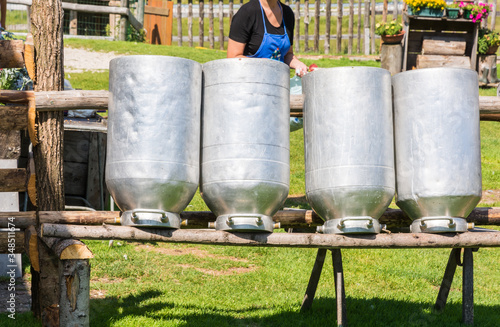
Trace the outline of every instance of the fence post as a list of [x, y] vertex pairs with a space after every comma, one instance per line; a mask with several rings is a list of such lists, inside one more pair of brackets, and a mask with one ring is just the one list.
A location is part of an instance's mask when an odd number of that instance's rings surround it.
[[182, 46], [182, 40], [183, 36], [182, 29], [182, 0], [177, 0], [177, 21], [178, 39], [178, 46]]
[[388, 6], [388, 0], [384, 0], [383, 3], [383, 7], [382, 22], [384, 22], [384, 24], [387, 20]]
[[[127, 28], [128, 20], [126, 15], [121, 15], [120, 18], [120, 25], [119, 40], [122, 41], [126, 41]], [[127, 8], [128, 6], [128, 0], [121, 0], [121, 7], [123, 7]]]
[[[69, 34], [72, 35], [77, 35], [78, 15], [78, 14], [76, 11], [72, 10], [70, 10], [69, 14]], [[77, 3], [77, 0], [67, 0], [67, 2], [73, 3]]]
[[353, 39], [354, 11], [354, 0], [349, 0], [349, 28], [348, 32], [349, 36], [348, 43], [348, 54], [350, 55], [352, 54], [353, 46]]
[[360, 53], [362, 52], [361, 47], [361, 25], [362, 9], [361, 11], [362, 5], [362, 0], [358, 0], [358, 12], [357, 31], [357, 52]]
[[369, 56], [370, 52], [370, 45], [369, 30], [370, 32], [369, 24], [370, 4], [370, 0], [365, 0], [364, 17], [364, 54]]
[[219, 44], [220, 42], [219, 48], [220, 50], [224, 50], [224, 18], [223, 5], [223, 1], [221, 0], [219, 0]]
[[199, 3], [199, 46], [202, 47], [204, 46], [204, 0], [200, 0]]
[[371, 4], [370, 19], [371, 17], [370, 29], [371, 49], [371, 53], [374, 54], [375, 52], [375, 24], [376, 12], [375, 14], [376, 6], [376, 2], [375, 0], [371, 0]]
[[399, 13], [398, 6], [399, 8], [398, 1], [399, 0], [393, 0], [394, 7], [393, 12], [393, 19], [397, 21]]
[[137, 0], [136, 15], [137, 20], [142, 24], [144, 25], [144, 12], [145, 0]]
[[315, 22], [314, 37], [314, 52], [319, 52], [319, 38], [320, 10], [320, 0], [315, 0], [315, 11], [314, 18]]
[[304, 47], [304, 51], [307, 52], [309, 51], [309, 5], [309, 0], [305, 0], [304, 3], [304, 40], [305, 38]]
[[189, 47], [193, 47], [193, 4], [192, 0], [188, 0], [188, 31]]
[[325, 33], [325, 37], [324, 50], [325, 54], [329, 54], [330, 44], [330, 33], [331, 13], [331, 0], [326, 0], [326, 16]]
[[342, 29], [343, 9], [343, 0], [337, 0], [337, 19], [336, 38], [337, 40], [336, 45], [337, 51], [338, 53], [342, 53]]
[[213, 4], [213, 0], [209, 0], [209, 14], [208, 12], [209, 20], [209, 41], [210, 49], [214, 49], [214, 19]]

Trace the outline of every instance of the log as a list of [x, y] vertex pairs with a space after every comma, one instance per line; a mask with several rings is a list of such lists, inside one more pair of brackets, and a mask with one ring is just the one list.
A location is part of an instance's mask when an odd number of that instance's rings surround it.
[[466, 42], [464, 38], [453, 36], [449, 36], [445, 37], [441, 36], [435, 36], [433, 37], [424, 37], [422, 44], [422, 54], [429, 55], [450, 55], [461, 56], [465, 55], [466, 47]]
[[23, 54], [24, 50], [24, 45], [22, 40], [0, 40], [0, 68], [24, 68], [24, 58]]
[[[89, 225], [120, 224], [120, 211], [39, 211], [39, 217], [40, 223], [61, 224]], [[323, 221], [313, 210], [298, 209], [278, 211], [273, 217], [274, 221], [291, 228], [308, 227], [312, 227], [323, 225]], [[479, 207], [474, 209], [467, 219], [468, 222], [473, 222], [478, 225], [500, 225], [500, 207]], [[180, 213], [181, 219], [188, 219], [188, 228], [206, 228], [209, 222], [215, 221], [216, 217], [211, 211], [185, 211]], [[23, 229], [35, 224], [36, 220], [36, 215], [34, 211], [28, 212], [0, 212], [0, 228], [7, 227], [5, 219], [9, 217], [15, 217], [16, 227]], [[407, 227], [411, 224], [411, 219], [406, 216], [401, 210], [388, 208], [385, 212], [379, 219], [380, 223], [396, 228]]]
[[401, 44], [381, 44], [381, 50], [380, 54], [381, 60], [381, 68], [387, 69], [392, 75], [396, 74], [400, 72], [402, 68], [403, 50]]
[[459, 234], [425, 234], [401, 233], [366, 235], [349, 235], [298, 233], [230, 233], [222, 231], [200, 230], [174, 230], [105, 225], [100, 226], [61, 225], [55, 224], [43, 224], [41, 234], [45, 237], [78, 238], [101, 240], [117, 239], [139, 241], [223, 245], [281, 247], [308, 248], [455, 248], [500, 247], [500, 232], [495, 231], [467, 232]]
[[0, 106], [0, 130], [25, 130], [28, 126], [28, 106], [16, 105], [18, 106]]
[[20, 168], [12, 168], [10, 169], [0, 169], [0, 192], [25, 192], [27, 189], [27, 184], [28, 178], [26, 169]]
[[481, 96], [479, 97], [480, 109], [480, 113], [483, 114], [500, 114], [500, 97], [494, 96]]
[[0, 90], [0, 102], [5, 103], [28, 103], [30, 99], [34, 99], [34, 94], [36, 94], [32, 91], [26, 91], [6, 90]]
[[50, 111], [55, 109], [60, 110], [87, 109], [108, 109], [108, 102], [109, 92], [105, 90], [99, 91], [92, 91], [72, 90], [70, 91], [52, 91], [36, 92], [35, 97], [37, 111]]
[[16, 228], [25, 229], [36, 225], [36, 211], [29, 211], [27, 212], [0, 212], [0, 228], [5, 228], [9, 227], [8, 222], [9, 224], [9, 218], [14, 218], [13, 224], [15, 224]]
[[41, 237], [40, 239], [46, 244], [48, 248], [52, 250], [55, 255], [60, 259], [86, 259], [93, 258], [93, 254], [84, 243], [78, 240], [72, 239], [65, 239], [50, 237]]
[[417, 55], [417, 69], [425, 68], [442, 67], [451, 67], [460, 68], [471, 69], [471, 59], [467, 56], [455, 56], [433, 55]]
[[31, 264], [32, 268], [33, 269], [38, 272], [40, 271], [39, 259], [38, 244], [38, 235], [36, 230], [34, 226], [29, 226], [25, 231], [25, 248], [26, 252]]
[[[0, 254], [10, 254], [23, 253], [25, 250], [25, 240], [23, 231], [7, 232], [2, 231], [0, 234]], [[14, 244], [14, 246], [9, 247], [9, 244]], [[14, 241], [10, 240], [14, 239]]]
[[84, 260], [62, 260], [59, 266], [60, 280], [60, 302], [59, 311], [61, 326], [90, 326], [89, 320], [90, 282], [90, 268], [89, 259]]

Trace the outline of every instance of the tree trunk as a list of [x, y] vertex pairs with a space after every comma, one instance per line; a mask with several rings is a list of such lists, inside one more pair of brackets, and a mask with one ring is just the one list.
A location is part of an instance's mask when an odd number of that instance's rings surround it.
[[[61, 0], [33, 0], [31, 10], [31, 28], [34, 40], [36, 73], [35, 91], [57, 91], [62, 90], [64, 73], [63, 68], [63, 13]], [[63, 112], [39, 112], [37, 116], [38, 124], [38, 132], [40, 143], [34, 147], [34, 156], [36, 163], [38, 210], [64, 210], [63, 161]], [[42, 242], [38, 242], [40, 263], [40, 271], [38, 272], [32, 269], [32, 309], [36, 317], [41, 318], [43, 326], [59, 325], [59, 299], [60, 295], [59, 276], [59, 261]]]

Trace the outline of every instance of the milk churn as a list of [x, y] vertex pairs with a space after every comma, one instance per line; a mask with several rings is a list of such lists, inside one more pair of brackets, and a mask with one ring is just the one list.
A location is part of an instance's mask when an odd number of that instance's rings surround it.
[[197, 190], [199, 176], [201, 91], [202, 71], [201, 64], [186, 59], [163, 56], [128, 56], [113, 59], [110, 64], [109, 91], [110, 89], [107, 149], [106, 176], [106, 184], [118, 207], [124, 212], [121, 219], [122, 225], [133, 225], [180, 228], [180, 213], [188, 204]]
[[394, 103], [397, 197], [397, 204], [413, 221], [411, 228], [412, 232], [426, 232], [430, 233], [449, 232], [466, 232], [468, 227], [465, 219], [479, 202], [482, 194], [479, 114], [478, 78], [476, 72], [468, 69], [450, 68], [430, 68], [410, 71], [397, 74], [392, 79], [394, 94]]
[[203, 65], [204, 86], [203, 93], [202, 134], [202, 160], [200, 189], [204, 200], [217, 217], [215, 228], [219, 230], [250, 231], [272, 231], [275, 226], [272, 217], [283, 204], [288, 194], [289, 184], [289, 66], [280, 62], [266, 59], [244, 58], [234, 58], [211, 61]]
[[379, 233], [381, 229], [378, 219], [384, 212], [393, 198], [395, 190], [395, 177], [393, 143], [393, 129], [391, 87], [391, 76], [387, 70], [369, 67], [343, 67], [335, 68], [319, 69], [303, 77], [304, 109], [304, 129], [306, 181], [306, 196], [313, 209], [327, 222], [317, 230], [326, 233]]

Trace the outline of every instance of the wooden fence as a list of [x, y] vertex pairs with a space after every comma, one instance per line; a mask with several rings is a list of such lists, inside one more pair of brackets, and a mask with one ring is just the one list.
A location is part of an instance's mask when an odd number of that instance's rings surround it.
[[[377, 0], [320, 0], [316, 1], [302, 0], [286, 0], [285, 4], [290, 5], [295, 14], [294, 52], [337, 53], [347, 53], [348, 55], [356, 53], [373, 54], [377, 52], [376, 43], [375, 26], [377, 22], [394, 19], [401, 20], [406, 5], [400, 0], [377, 2]], [[217, 2], [200, 0], [196, 1], [188, 0], [187, 4], [180, 0], [176, 0], [173, 12], [175, 33], [172, 40], [180, 46], [185, 45], [192, 47], [196, 46], [224, 50], [227, 45], [229, 25], [232, 18], [242, 4], [249, 0], [221, 0]], [[140, 0], [134, 4], [135, 8], [124, 8], [86, 5], [74, 3], [63, 2], [63, 8], [73, 11], [108, 13], [112, 15], [121, 15], [119, 39], [123, 39], [126, 29], [125, 24], [130, 23], [135, 29], [142, 29], [145, 0]], [[493, 9], [488, 20], [488, 28], [495, 29], [497, 0], [482, 0], [491, 4]], [[7, 0], [8, 3], [30, 5], [31, 0]], [[121, 6], [128, 6], [128, 0], [120, 0]], [[187, 28], [182, 25], [187, 19]], [[111, 5], [119, 1], [110, 1]], [[197, 27], [194, 19], [198, 20]], [[330, 43], [335, 42], [335, 47]], [[208, 22], [208, 28], [204, 23]]]

